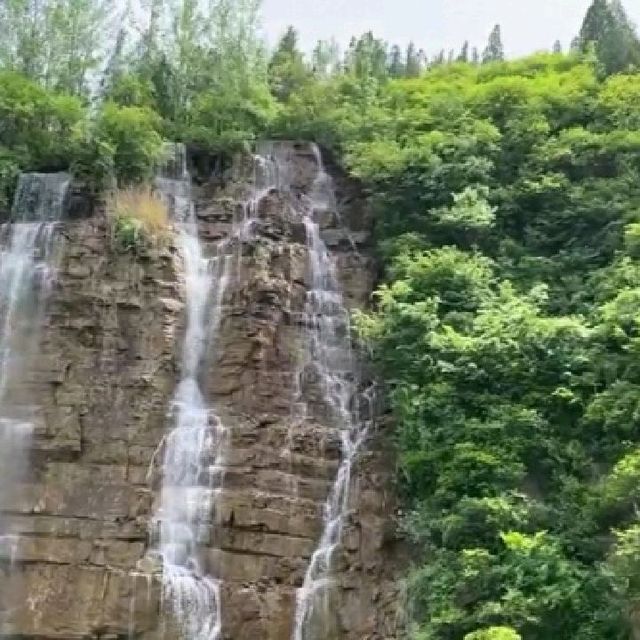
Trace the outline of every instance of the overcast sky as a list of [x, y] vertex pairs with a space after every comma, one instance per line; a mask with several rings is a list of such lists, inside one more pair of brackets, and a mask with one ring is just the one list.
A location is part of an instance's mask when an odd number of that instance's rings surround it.
[[[343, 46], [353, 34], [360, 34], [370, 29], [378, 36], [392, 43], [406, 44], [411, 40], [431, 54], [437, 53], [440, 49], [459, 48], [466, 39], [481, 48], [485, 45], [490, 30], [498, 21], [501, 25], [506, 52], [510, 56], [522, 55], [540, 49], [550, 49], [556, 39], [560, 39], [566, 48], [578, 31], [583, 17], [592, 0], [263, 0], [263, 25], [270, 44], [275, 43], [288, 24], [292, 24], [298, 28], [305, 49], [311, 49], [318, 39], [335, 36]], [[630, 16], [636, 23], [640, 23], [640, 0], [626, 0], [624, 3]]]

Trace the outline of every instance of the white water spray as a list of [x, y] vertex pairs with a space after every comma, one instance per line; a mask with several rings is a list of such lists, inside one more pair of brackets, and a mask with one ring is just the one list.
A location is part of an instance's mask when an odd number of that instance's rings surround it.
[[156, 185], [178, 225], [180, 250], [184, 260], [187, 313], [183, 347], [181, 377], [172, 401], [170, 415], [174, 426], [163, 442], [162, 485], [156, 517], [157, 527], [157, 551], [162, 561], [162, 608], [169, 608], [186, 640], [214, 640], [219, 637], [221, 626], [220, 586], [216, 580], [208, 575], [200, 551], [202, 543], [206, 543], [211, 526], [214, 488], [212, 470], [218, 464], [225, 428], [205, 403], [199, 384], [201, 364], [206, 352], [211, 316], [220, 314], [212, 306], [218, 307], [224, 290], [226, 273], [226, 256], [205, 260], [199, 241], [184, 146], [176, 145], [166, 165], [156, 179]]
[[260, 201], [272, 186], [275, 174], [271, 159], [256, 156], [254, 164], [254, 188], [243, 206], [241, 219], [235, 221], [230, 236], [208, 247], [213, 257], [205, 257], [199, 238], [184, 147], [176, 144], [176, 151], [171, 155], [172, 161], [156, 180], [156, 186], [167, 202], [178, 225], [180, 247], [184, 260], [187, 314], [182, 360], [181, 378], [174, 396], [171, 413], [174, 426], [165, 439], [162, 466], [162, 487], [155, 519], [158, 524], [158, 542], [156, 551], [162, 559], [163, 606], [169, 608], [186, 640], [218, 640], [222, 626], [221, 583], [209, 574], [203, 548], [213, 543], [213, 523], [217, 499], [222, 489], [229, 433], [227, 429], [203, 396], [201, 388], [202, 365], [215, 346], [226, 291], [232, 275], [234, 261], [234, 245], [248, 237]]
[[[24, 377], [30, 358], [36, 354], [39, 346], [44, 306], [54, 275], [54, 237], [55, 221], [62, 216], [69, 180], [67, 174], [21, 174], [11, 215], [17, 221], [0, 225], [0, 478], [0, 502], [10, 503], [12, 495], [24, 478], [28, 469], [28, 457], [34, 425], [35, 408], [22, 400], [17, 402], [12, 392]], [[20, 535], [11, 527], [11, 522], [0, 515], [0, 562], [8, 564], [10, 570], [19, 551]], [[0, 611], [0, 631], [9, 631], [1, 620], [7, 612]]]
[[22, 222], [55, 222], [62, 218], [65, 203], [71, 179], [69, 174], [61, 172], [59, 173], [26, 173], [20, 174], [12, 210], [12, 219]]
[[[348, 514], [353, 464], [367, 435], [369, 422], [360, 418], [358, 410], [358, 390], [351, 344], [349, 311], [345, 307], [333, 260], [321, 237], [317, 216], [325, 212], [336, 210], [335, 193], [331, 177], [325, 172], [318, 147], [314, 147], [318, 171], [304, 218], [312, 289], [307, 293], [305, 325], [307, 329], [307, 357], [301, 375], [320, 387], [322, 400], [328, 409], [329, 418], [339, 431], [341, 443], [341, 461], [330, 493], [324, 507], [323, 531], [318, 545], [311, 558], [302, 586], [297, 592], [293, 640], [322, 640], [328, 632], [327, 625], [332, 616], [330, 598], [331, 590], [335, 586], [333, 575], [335, 557], [340, 545], [344, 527]], [[299, 385], [304, 395], [305, 382], [304, 378]]]

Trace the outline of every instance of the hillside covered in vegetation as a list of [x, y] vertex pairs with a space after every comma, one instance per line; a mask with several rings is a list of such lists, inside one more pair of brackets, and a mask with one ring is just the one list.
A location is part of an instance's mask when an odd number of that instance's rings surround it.
[[204, 18], [193, 1], [184, 0], [172, 15], [154, 1], [143, 30], [114, 29], [106, 52], [97, 34], [108, 33], [104, 8], [93, 2], [60, 2], [27, 25], [28, 0], [4, 3], [0, 14], [0, 208], [8, 209], [19, 170], [70, 170], [102, 189], [114, 175], [122, 183], [148, 179], [167, 138], [218, 153], [231, 151], [264, 136], [316, 140], [364, 184], [376, 213], [378, 249], [384, 275], [370, 314], [359, 314], [354, 321], [388, 388], [398, 451], [398, 483], [407, 507], [400, 526], [417, 552], [407, 583], [411, 637], [420, 640], [624, 640], [640, 617], [640, 196], [640, 42], [619, 1], [594, 0], [570, 52], [543, 53], [505, 62], [498, 27], [482, 52], [464, 44], [461, 51], [429, 59], [414, 47], [389, 47], [369, 33], [354, 40], [342, 58], [333, 42], [319, 42], [311, 57], [303, 56], [292, 28], [273, 52], [266, 52], [257, 34], [258, 4], [220, 0]]

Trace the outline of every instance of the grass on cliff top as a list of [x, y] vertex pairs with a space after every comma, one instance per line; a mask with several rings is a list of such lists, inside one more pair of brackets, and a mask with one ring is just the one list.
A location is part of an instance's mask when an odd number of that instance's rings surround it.
[[147, 186], [139, 186], [116, 190], [109, 198], [107, 204], [107, 212], [112, 222], [116, 240], [125, 248], [133, 248], [138, 246], [146, 240], [157, 240], [166, 237], [170, 224], [168, 208], [156, 192]]

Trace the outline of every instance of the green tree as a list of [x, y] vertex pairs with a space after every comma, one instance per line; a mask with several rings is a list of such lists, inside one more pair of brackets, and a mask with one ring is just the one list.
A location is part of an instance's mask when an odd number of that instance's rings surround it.
[[319, 40], [314, 49], [312, 55], [312, 69], [314, 74], [319, 77], [326, 77], [332, 74], [340, 71], [340, 47], [335, 39], [329, 40]]
[[345, 68], [347, 72], [360, 79], [365, 79], [369, 78], [382, 79], [387, 76], [387, 46], [385, 42], [375, 37], [372, 32], [367, 32], [357, 39], [353, 38], [346, 53], [345, 64]]
[[[103, 108], [96, 123], [93, 139], [98, 143], [90, 151], [96, 150], [102, 153], [113, 154], [113, 162], [116, 169], [116, 176], [121, 184], [141, 182], [152, 178], [154, 168], [162, 155], [163, 141], [158, 132], [159, 124], [157, 115], [150, 110], [138, 107], [119, 107], [112, 103], [106, 103]], [[83, 158], [86, 167], [96, 162], [100, 164], [104, 162], [104, 158]]]
[[504, 48], [502, 42], [501, 29], [500, 25], [496, 25], [493, 29], [489, 37], [488, 43], [483, 52], [482, 59], [483, 63], [499, 61], [504, 60]]
[[391, 49], [389, 59], [389, 75], [393, 78], [399, 78], [406, 75], [406, 67], [401, 48], [397, 45], [393, 45]]
[[78, 95], [87, 93], [90, 74], [97, 70], [106, 54], [103, 43], [107, 40], [111, 29], [107, 21], [107, 3], [103, 1], [81, 0], [8, 0], [0, 4], [0, 65], [24, 74], [50, 88]]
[[[573, 53], [544, 54], [482, 67], [462, 64], [434, 66], [420, 77], [380, 85], [357, 117], [349, 108], [339, 83], [328, 86], [322, 125], [333, 129], [334, 148], [347, 150], [342, 162], [365, 183], [376, 212], [377, 241], [385, 275], [372, 313], [356, 315], [356, 325], [388, 386], [396, 427], [399, 478], [407, 505], [402, 527], [419, 551], [408, 584], [413, 638], [436, 640], [509, 633], [536, 640], [565, 636], [582, 640], [628, 639], [629, 618], [636, 615], [633, 573], [640, 432], [640, 369], [637, 365], [640, 304], [639, 223], [640, 189], [637, 76], [631, 73], [602, 79], [590, 58]], [[616, 531], [630, 534], [616, 546]]]
[[19, 72], [32, 79], [41, 80], [45, 77], [47, 64], [47, 36], [51, 7], [45, 0], [8, 0], [0, 5], [0, 61], [3, 67]]
[[469, 41], [465, 41], [457, 58], [457, 61], [466, 63], [470, 61], [469, 47], [470, 49]]
[[595, 52], [606, 75], [625, 71], [640, 64], [640, 42], [633, 26], [629, 20], [623, 7], [619, 0], [594, 0], [586, 14], [579, 35], [579, 45], [583, 51], [587, 51], [591, 46], [595, 47]]
[[293, 92], [301, 87], [310, 77], [310, 73], [305, 64], [303, 55], [298, 48], [298, 35], [295, 29], [290, 26], [280, 41], [268, 64], [269, 82], [273, 93], [280, 101], [286, 101]]
[[104, 99], [124, 106], [139, 107], [156, 111], [161, 120], [160, 129], [167, 138], [195, 143], [217, 149], [242, 146], [267, 128], [277, 109], [269, 90], [266, 55], [258, 31], [259, 0], [214, 0], [209, 3], [187, 0], [171, 3], [150, 0], [144, 7], [140, 40], [122, 48], [131, 52], [123, 58], [108, 81]]
[[10, 72], [0, 72], [0, 147], [6, 152], [10, 150], [18, 165], [22, 168], [34, 170], [60, 170], [67, 169], [76, 150], [77, 132], [87, 116], [82, 103], [77, 97], [46, 90], [38, 84], [21, 75]]
[[51, 46], [50, 72], [48, 74], [49, 84], [61, 90], [78, 95], [87, 94], [89, 90], [90, 75], [98, 69], [105, 57], [104, 42], [111, 37], [112, 25], [108, 23], [109, 4], [103, 1], [87, 0], [58, 0], [53, 9], [51, 16], [51, 25], [47, 38]]
[[406, 53], [405, 74], [408, 77], [418, 77], [422, 71], [422, 67], [418, 51], [416, 49], [414, 43], [409, 43]]
[[441, 66], [445, 64], [445, 52], [443, 48], [439, 53], [434, 56], [431, 62], [431, 67]]

